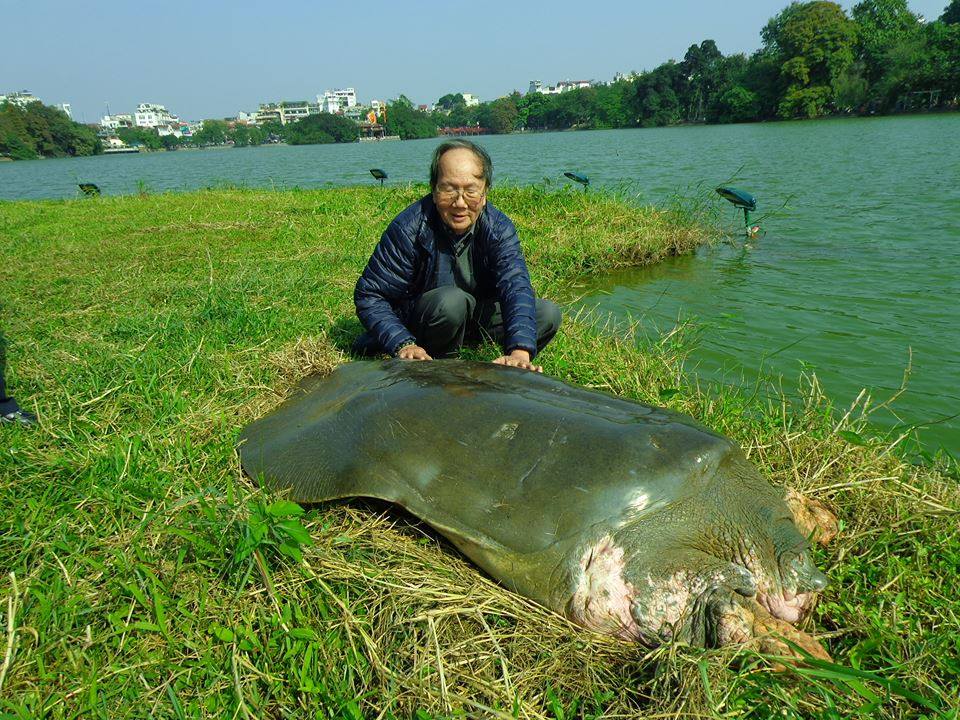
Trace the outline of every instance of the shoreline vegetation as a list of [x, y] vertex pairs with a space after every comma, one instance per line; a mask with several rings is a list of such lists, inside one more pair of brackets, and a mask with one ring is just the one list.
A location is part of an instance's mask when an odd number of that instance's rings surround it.
[[[479, 129], [494, 134], [534, 131], [655, 127], [708, 123], [718, 124], [780, 120], [882, 115], [907, 112], [959, 110], [960, 101], [960, 0], [950, 0], [940, 17], [928, 21], [910, 11], [906, 0], [861, 0], [848, 13], [834, 1], [792, 2], [760, 29], [761, 47], [755, 53], [724, 55], [711, 38], [689, 46], [681, 61], [669, 60], [652, 70], [619, 75], [613, 83], [592, 85], [556, 94], [518, 92], [470, 107], [459, 91], [440, 97], [432, 111], [422, 111], [403, 94], [387, 104], [386, 117], [379, 117], [386, 135], [409, 139], [436, 137], [442, 128]], [[248, 146], [280, 141], [295, 144], [357, 142], [360, 126], [343, 116], [321, 113], [282, 126], [279, 121], [250, 126], [231, 119], [207, 119], [194, 137], [160, 136], [154, 128], [121, 128], [116, 133], [122, 142], [152, 150], [173, 150], [183, 146]], [[23, 109], [0, 106], [0, 158], [26, 159], [44, 156], [99, 154], [103, 149], [92, 128], [75, 123], [58, 132], [49, 132], [46, 125], [71, 123], [60, 111], [35, 103], [27, 109], [42, 121], [21, 117]]]
[[[792, 486], [827, 503], [842, 520], [840, 537], [815, 557], [832, 581], [806, 629], [820, 634], [837, 662], [769, 673], [770, 661], [748, 650], [697, 650], [671, 644], [653, 652], [584, 630], [493, 584], [430, 530], [386, 505], [354, 501], [302, 508], [261, 490], [241, 473], [235, 448], [239, 429], [280, 402], [300, 378], [347, 362], [349, 343], [360, 330], [351, 305], [353, 284], [386, 223], [426, 187], [289, 190], [231, 190], [0, 204], [3, 315], [12, 388], [41, 419], [34, 431], [0, 426], [0, 499], [7, 519], [0, 527], [0, 606], [6, 651], [0, 674], [0, 712], [9, 717], [220, 717], [443, 718], [454, 716], [541, 718], [660, 717], [737, 718], [958, 717], [960, 673], [955, 583], [960, 569], [960, 487], [955, 467], [907, 465], [892, 442], [870, 437], [861, 405], [846, 411], [831, 407], [811, 377], [804, 402], [771, 401], [747, 388], [705, 388], [683, 370], [683, 331], [651, 341], [598, 325], [594, 316], [568, 316], [555, 341], [540, 357], [548, 375], [683, 412], [736, 440], [774, 483]], [[692, 251], [716, 235], [696, 211], [637, 208], [607, 193], [557, 192], [534, 187], [492, 189], [491, 200], [515, 219], [538, 293], [561, 298], [578, 277]]]

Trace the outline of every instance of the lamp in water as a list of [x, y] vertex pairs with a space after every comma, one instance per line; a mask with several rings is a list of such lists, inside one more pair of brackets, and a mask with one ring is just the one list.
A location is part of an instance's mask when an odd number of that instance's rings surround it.
[[577, 183], [581, 184], [586, 192], [588, 186], [590, 182], [589, 178], [584, 175], [580, 173], [574, 172], [563, 172], [564, 176]]
[[759, 226], [750, 226], [750, 212], [755, 211], [757, 206], [756, 199], [750, 193], [740, 189], [720, 186], [715, 191], [725, 199], [732, 203], [735, 207], [743, 209], [746, 233], [749, 236], [755, 236], [760, 230]]
[[79, 189], [83, 192], [85, 196], [92, 197], [101, 195], [101, 191], [99, 187], [93, 183], [79, 183], [78, 185]]
[[369, 171], [374, 178], [380, 181], [381, 187], [383, 186], [384, 180], [388, 178], [387, 173], [383, 170], [378, 168], [374, 168]]

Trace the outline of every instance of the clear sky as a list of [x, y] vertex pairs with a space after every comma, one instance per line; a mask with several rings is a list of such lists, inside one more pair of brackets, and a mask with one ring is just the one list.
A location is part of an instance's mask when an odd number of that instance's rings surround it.
[[[360, 101], [394, 98], [402, 92], [418, 103], [431, 103], [447, 92], [472, 92], [487, 101], [516, 89], [525, 92], [532, 78], [550, 85], [561, 79], [609, 80], [618, 71], [650, 69], [671, 58], [680, 60], [691, 43], [713, 38], [723, 53], [751, 52], [760, 46], [759, 32], [767, 20], [788, 4], [788, 0], [671, 0], [653, 3], [640, 0], [593, 0], [538, 2], [493, 0], [441, 2], [381, 0], [325, 2], [298, 0], [280, 2], [208, 0], [161, 3], [123, 0], [0, 0], [3, 29], [0, 45], [0, 93], [27, 88], [48, 104], [71, 102], [76, 120], [95, 123], [109, 106], [112, 113], [132, 112], [139, 102], [161, 103], [186, 120], [232, 116], [241, 110], [255, 110], [259, 102], [310, 99], [327, 89], [355, 86]], [[910, 0], [910, 8], [932, 20], [940, 15], [949, 0]]]

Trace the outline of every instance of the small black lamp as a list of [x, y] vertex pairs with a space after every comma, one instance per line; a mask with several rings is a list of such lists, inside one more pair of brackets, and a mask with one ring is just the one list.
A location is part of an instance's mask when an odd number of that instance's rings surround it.
[[586, 192], [588, 186], [590, 182], [589, 178], [584, 175], [580, 173], [574, 172], [564, 172], [563, 175], [577, 183], [581, 184]]
[[96, 184], [92, 183], [79, 183], [78, 185], [79, 189], [83, 192], [85, 196], [92, 197], [101, 195], [101, 190]]
[[752, 236], [759, 232], [759, 227], [751, 228], [750, 223], [750, 212], [755, 211], [757, 207], [757, 200], [748, 192], [736, 188], [720, 186], [715, 191], [735, 206], [743, 209], [746, 232], [748, 236]]
[[374, 178], [380, 181], [381, 187], [383, 186], [384, 180], [388, 178], [387, 173], [383, 170], [378, 168], [374, 168], [369, 171]]

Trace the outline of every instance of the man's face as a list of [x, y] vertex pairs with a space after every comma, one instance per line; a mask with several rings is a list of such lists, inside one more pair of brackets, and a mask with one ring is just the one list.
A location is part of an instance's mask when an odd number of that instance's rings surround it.
[[468, 148], [456, 148], [446, 152], [441, 156], [436, 187], [433, 192], [433, 198], [443, 221], [450, 230], [459, 234], [467, 231], [475, 222], [486, 202], [486, 189], [481, 161]]

